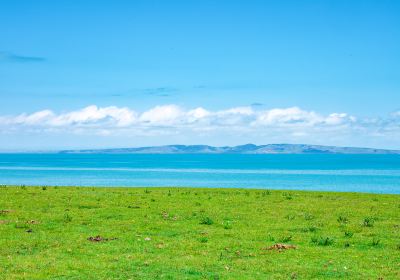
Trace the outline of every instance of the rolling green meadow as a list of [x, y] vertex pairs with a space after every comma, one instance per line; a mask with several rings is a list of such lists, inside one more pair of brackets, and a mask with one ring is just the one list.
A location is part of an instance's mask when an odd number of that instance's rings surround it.
[[[40, 187], [11, 186], [1, 186], [0, 191], [0, 279], [338, 279], [400, 279], [400, 196], [375, 194], [235, 189], [155, 188]], [[275, 244], [294, 245], [283, 249], [275, 248]]]

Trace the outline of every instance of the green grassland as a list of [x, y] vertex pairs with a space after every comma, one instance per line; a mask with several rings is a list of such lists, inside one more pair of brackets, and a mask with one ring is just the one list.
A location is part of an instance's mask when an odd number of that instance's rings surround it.
[[[400, 279], [400, 195], [367, 194], [261, 190], [172, 188], [11, 187], [2, 186], [0, 190], [0, 279], [336, 279]], [[292, 244], [296, 249], [266, 250], [275, 243]]]

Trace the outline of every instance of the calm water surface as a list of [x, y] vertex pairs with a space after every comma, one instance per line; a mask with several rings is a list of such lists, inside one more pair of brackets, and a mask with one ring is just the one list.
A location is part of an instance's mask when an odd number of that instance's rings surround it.
[[24, 185], [54, 185], [65, 186], [69, 185], [92, 186], [179, 186], [206, 187], [280, 189], [369, 192], [380, 193], [400, 193], [400, 155], [239, 155], [231, 154], [209, 155], [204, 154], [186, 155], [114, 154], [116, 155], [91, 154], [0, 154], [0, 184]]

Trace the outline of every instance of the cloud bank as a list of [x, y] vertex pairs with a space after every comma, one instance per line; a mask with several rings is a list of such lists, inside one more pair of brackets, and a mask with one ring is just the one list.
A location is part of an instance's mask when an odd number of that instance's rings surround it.
[[263, 109], [257, 110], [253, 107], [237, 107], [214, 111], [208, 110], [201, 107], [188, 109], [173, 104], [154, 107], [146, 111], [139, 112], [129, 108], [112, 106], [106, 107], [100, 107], [93, 105], [72, 112], [57, 113], [50, 110], [43, 110], [29, 114], [25, 113], [13, 116], [0, 116], [0, 128], [3, 133], [11, 133], [21, 131], [25, 132], [87, 134], [109, 135], [113, 134], [138, 135], [160, 135], [194, 133], [211, 134], [215, 133], [238, 134], [248, 134], [261, 136], [281, 135], [309, 139], [313, 137], [336, 137], [340, 135], [358, 135], [378, 137], [391, 137], [400, 135], [400, 112], [396, 112], [384, 119], [360, 119], [346, 113], [321, 114], [313, 111], [304, 110], [298, 107]]

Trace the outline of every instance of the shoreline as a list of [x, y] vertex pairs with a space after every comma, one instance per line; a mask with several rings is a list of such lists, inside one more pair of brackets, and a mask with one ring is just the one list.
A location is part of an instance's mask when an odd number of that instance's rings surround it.
[[312, 193], [329, 194], [370, 195], [379, 195], [400, 196], [400, 193], [393, 193], [371, 192], [340, 191], [313, 190], [295, 189], [285, 189], [263, 188], [251, 188], [225, 187], [227, 188], [221, 187], [220, 188], [214, 187], [202, 187], [180, 186], [99, 186], [81, 185], [83, 186], [75, 185], [16, 185], [0, 184], [0, 188], [43, 188], [41, 187], [50, 188], [56, 188], [54, 189], [62, 188], [91, 189], [91, 188], [96, 189], [125, 190], [134, 189], [143, 190], [147, 189], [154, 190], [166, 190], [170, 189], [183, 190], [212, 190], [216, 191], [220, 190], [245, 191], [263, 191], [286, 192], [297, 192]]

